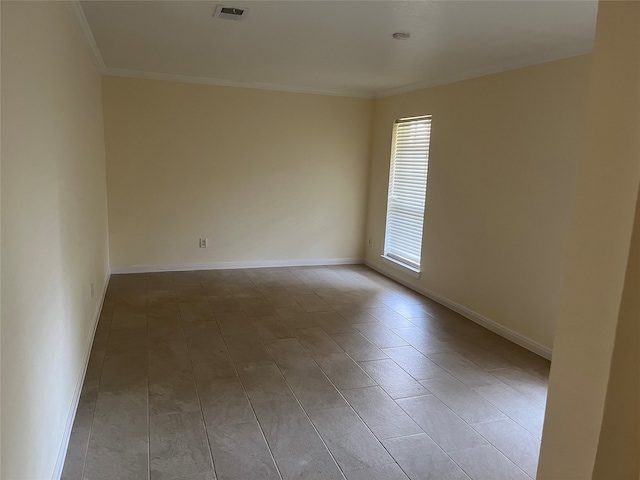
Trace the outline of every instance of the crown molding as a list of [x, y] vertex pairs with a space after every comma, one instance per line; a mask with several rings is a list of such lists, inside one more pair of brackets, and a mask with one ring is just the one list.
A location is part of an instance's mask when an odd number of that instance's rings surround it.
[[527, 67], [550, 62], [592, 53], [592, 47], [588, 49], [566, 51], [559, 54], [550, 55], [526, 57], [517, 61], [504, 62], [487, 67], [471, 70], [458, 74], [445, 76], [424, 82], [375, 92], [373, 98], [382, 98], [444, 85], [470, 79]]
[[104, 71], [105, 67], [104, 61], [98, 48], [89, 25], [80, 4], [80, 0], [70, 0], [66, 2], [68, 8], [77, 22], [86, 40], [94, 63], [101, 73]]
[[278, 84], [255, 82], [247, 82], [216, 78], [154, 72], [131, 70], [106, 67], [90, 27], [84, 14], [79, 0], [68, 0], [67, 5], [77, 22], [87, 42], [93, 60], [96, 66], [103, 75], [133, 78], [159, 80], [186, 83], [277, 91], [292, 93], [310, 94], [359, 98], [382, 98], [421, 90], [488, 75], [582, 55], [592, 53], [592, 46], [587, 49], [557, 52], [553, 55], [534, 56], [467, 71], [459, 74], [445, 76], [414, 84], [371, 92], [347, 90], [319, 89], [283, 84]]
[[219, 86], [268, 90], [285, 92], [334, 96], [361, 98], [374, 98], [372, 93], [356, 91], [330, 90], [317, 89], [287, 85], [255, 82], [244, 82], [231, 80], [212, 78], [153, 72], [148, 72], [122, 69], [110, 68], [106, 67], [102, 72], [105, 75], [134, 78], [168, 81]]
[[103, 75], [157, 80], [210, 85], [278, 91], [285, 92], [347, 97], [360, 98], [373, 98], [373, 93], [367, 92], [347, 90], [317, 89], [290, 85], [253, 82], [246, 82], [223, 79], [154, 72], [121, 69], [106, 67], [79, 0], [69, 0], [66, 4], [78, 24], [87, 42], [94, 63]]
[[253, 82], [244, 82], [206, 77], [188, 76], [183, 75], [109, 68], [102, 68], [101, 71], [104, 75], [199, 84], [278, 91], [293, 93], [313, 94], [359, 98], [382, 98], [421, 90], [494, 74], [574, 57], [592, 53], [592, 48], [587, 50], [563, 52], [561, 55], [529, 57], [516, 62], [511, 61], [465, 72], [460, 74], [446, 76], [423, 82], [391, 89], [382, 90], [374, 93], [355, 91], [329, 90], [316, 89], [287, 85]]

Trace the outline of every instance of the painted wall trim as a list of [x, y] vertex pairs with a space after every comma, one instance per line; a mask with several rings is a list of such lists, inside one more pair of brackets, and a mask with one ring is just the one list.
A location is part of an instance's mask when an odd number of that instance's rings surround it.
[[86, 39], [95, 64], [103, 75], [159, 80], [210, 85], [278, 91], [293, 93], [313, 94], [362, 98], [378, 98], [396, 95], [448, 84], [460, 81], [506, 71], [591, 53], [593, 48], [582, 51], [570, 50], [562, 52], [556, 52], [552, 55], [535, 56], [502, 63], [453, 75], [449, 75], [427, 81], [395, 88], [378, 90], [374, 92], [366, 91], [319, 89], [291, 85], [254, 82], [246, 82], [224, 79], [155, 72], [131, 70], [106, 67], [79, 0], [71, 0], [66, 3], [75, 18]]
[[112, 270], [108, 269], [101, 298], [93, 317], [93, 325], [87, 346], [87, 350], [85, 354], [85, 358], [84, 367], [78, 379], [72, 403], [70, 407], [63, 437], [60, 447], [52, 478], [55, 480], [60, 480], [62, 474], [67, 451], [69, 443], [73, 425], [77, 411], [84, 381], [90, 358], [93, 343], [98, 323], [104, 302]]
[[105, 65], [90, 27], [82, 9], [80, 2], [80, 0], [71, 0], [67, 2], [67, 6], [76, 20], [87, 42], [93, 61], [96, 66], [101, 73], [105, 70]]
[[552, 358], [552, 350], [525, 336], [498, 323], [470, 309], [448, 299], [434, 292], [424, 288], [413, 285], [405, 279], [400, 276], [365, 261], [364, 264], [384, 275], [421, 294], [447, 307], [474, 322], [511, 341], [530, 351], [539, 355], [549, 360]]
[[68, 0], [67, 6], [75, 19], [85, 38], [94, 63], [102, 75], [106, 75], [124, 77], [198, 84], [277, 91], [292, 93], [311, 94], [360, 98], [374, 98], [373, 92], [346, 90], [318, 89], [291, 85], [254, 82], [246, 82], [224, 79], [156, 72], [121, 69], [106, 66], [85, 15], [79, 0]]
[[351, 258], [313, 259], [303, 260], [278, 260], [256, 261], [219, 262], [205, 263], [170, 264], [160, 265], [140, 265], [117, 267], [111, 267], [111, 274], [143, 273], [174, 271], [212, 270], [229, 269], [260, 268], [316, 266], [324, 266], [354, 264], [363, 264], [363, 258], [359, 257], [353, 257]]
[[107, 67], [101, 70], [104, 75], [146, 79], [168, 81], [209, 85], [277, 91], [292, 93], [311, 94], [359, 98], [373, 98], [373, 94], [367, 92], [347, 90], [328, 90], [289, 85], [254, 82], [246, 82], [223, 79], [166, 73], [140, 71], [121, 69]]
[[421, 272], [410, 267], [392, 258], [385, 255], [381, 255], [380, 257], [385, 264], [394, 269], [399, 271], [408, 276], [415, 279], [419, 279], [421, 275]]
[[540, 64], [592, 53], [592, 48], [584, 51], [569, 51], [557, 53], [553, 55], [536, 56], [498, 64], [469, 71], [454, 75], [449, 75], [431, 80], [401, 87], [384, 90], [376, 91], [374, 95], [375, 98], [380, 98], [397, 95], [449, 84], [470, 79], [527, 67]]

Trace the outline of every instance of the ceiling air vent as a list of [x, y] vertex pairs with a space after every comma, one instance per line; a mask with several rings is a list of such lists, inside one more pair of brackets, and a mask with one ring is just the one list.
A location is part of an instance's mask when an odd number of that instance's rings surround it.
[[231, 20], [241, 20], [246, 17], [247, 9], [235, 7], [226, 6], [222, 5], [217, 5], [215, 11], [213, 15], [214, 18], [219, 18]]

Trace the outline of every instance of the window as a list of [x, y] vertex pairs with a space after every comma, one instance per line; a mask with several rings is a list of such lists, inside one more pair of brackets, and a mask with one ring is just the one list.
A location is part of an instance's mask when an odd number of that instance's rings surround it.
[[425, 208], [431, 121], [431, 115], [397, 120], [394, 125], [389, 182], [384, 253], [385, 257], [419, 273], [420, 269], [424, 214]]

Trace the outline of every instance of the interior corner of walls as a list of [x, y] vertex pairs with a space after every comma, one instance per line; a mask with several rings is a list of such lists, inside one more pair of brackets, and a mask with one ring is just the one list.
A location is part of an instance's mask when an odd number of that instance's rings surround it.
[[94, 64], [100, 73], [104, 72], [105, 68], [105, 64], [85, 15], [79, 0], [69, 0], [65, 2], [69, 10], [76, 22], [84, 37], [88, 49]]

